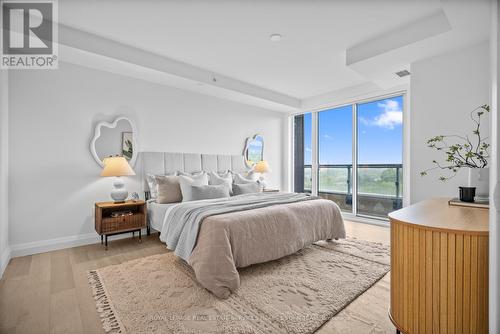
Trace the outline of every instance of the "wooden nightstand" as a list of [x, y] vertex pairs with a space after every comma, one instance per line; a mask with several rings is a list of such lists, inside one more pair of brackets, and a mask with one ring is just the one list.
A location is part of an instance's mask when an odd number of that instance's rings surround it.
[[[106, 250], [107, 250], [107, 242], [108, 236], [118, 234], [139, 231], [139, 242], [141, 242], [141, 229], [146, 227], [147, 215], [147, 210], [146, 203], [141, 200], [137, 201], [127, 201], [123, 203], [105, 202], [99, 202], [95, 203], [95, 230], [101, 237], [101, 245], [103, 242], [103, 237]], [[131, 211], [132, 215], [113, 217], [112, 213], [119, 211]]]

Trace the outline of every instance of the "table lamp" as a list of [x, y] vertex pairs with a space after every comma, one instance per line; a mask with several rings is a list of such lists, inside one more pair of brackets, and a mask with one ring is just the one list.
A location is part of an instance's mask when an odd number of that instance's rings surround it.
[[263, 174], [271, 172], [271, 170], [267, 161], [262, 160], [255, 164], [253, 168], [254, 172], [259, 173], [260, 173], [259, 182], [263, 189], [265, 189], [267, 185]]
[[125, 184], [121, 176], [131, 176], [135, 175], [135, 173], [125, 158], [121, 156], [110, 156], [112, 157], [105, 158], [103, 162], [104, 163], [104, 167], [101, 173], [101, 176], [106, 177], [115, 177], [113, 185], [114, 187], [111, 193], [111, 197], [115, 203], [121, 203], [125, 201], [128, 195], [128, 192], [125, 188]]

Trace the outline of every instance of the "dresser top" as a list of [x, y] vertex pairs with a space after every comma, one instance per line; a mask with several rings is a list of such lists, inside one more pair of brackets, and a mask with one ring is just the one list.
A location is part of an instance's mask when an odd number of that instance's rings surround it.
[[135, 200], [137, 201], [129, 200], [128, 200], [124, 202], [114, 202], [110, 201], [106, 202], [97, 202], [96, 201], [95, 206], [101, 208], [116, 208], [114, 209], [124, 208], [132, 206], [137, 206], [144, 205], [146, 201], [140, 200]]
[[460, 232], [482, 234], [488, 234], [489, 228], [488, 226], [489, 222], [489, 210], [484, 208], [479, 208], [455, 206], [448, 205], [448, 198], [436, 198], [423, 201], [393, 212], [389, 214], [390, 220], [395, 220], [403, 223], [422, 226], [427, 228]]

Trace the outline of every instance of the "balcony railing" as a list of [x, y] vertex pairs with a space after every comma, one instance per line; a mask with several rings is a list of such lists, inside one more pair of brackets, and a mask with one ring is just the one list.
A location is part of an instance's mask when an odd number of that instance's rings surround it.
[[[357, 214], [373, 217], [382, 218], [387, 218], [387, 214], [402, 207], [402, 164], [358, 164], [357, 181], [358, 194], [357, 199]], [[318, 192], [319, 196], [335, 201], [343, 211], [349, 212], [353, 212], [352, 205], [352, 165], [348, 164], [342, 165], [319, 165], [318, 182]], [[311, 181], [312, 169], [311, 165], [304, 165], [304, 191], [311, 192]]]

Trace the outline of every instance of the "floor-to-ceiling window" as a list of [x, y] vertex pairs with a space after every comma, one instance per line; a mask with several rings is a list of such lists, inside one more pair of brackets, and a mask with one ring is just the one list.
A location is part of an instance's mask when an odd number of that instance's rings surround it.
[[350, 105], [319, 112], [318, 119], [318, 192], [321, 197], [332, 200], [337, 203], [342, 210], [348, 212], [352, 212], [352, 163], [353, 159], [352, 146], [352, 121], [353, 107]]
[[[294, 116], [294, 153], [295, 192], [310, 192], [315, 187], [318, 196], [335, 201], [344, 212], [376, 218], [386, 218], [389, 212], [401, 208], [403, 196], [403, 167], [402, 163], [403, 149], [403, 94], [385, 98], [366, 101], [306, 114]], [[312, 186], [312, 180], [317, 180], [317, 187]], [[317, 168], [313, 168], [313, 160], [317, 162]], [[312, 122], [313, 117], [317, 117], [317, 123]], [[312, 152], [317, 152], [317, 157], [312, 157]], [[314, 135], [317, 140], [312, 141]]]
[[357, 104], [357, 155], [357, 214], [378, 217], [386, 217], [388, 213], [401, 208], [403, 196], [402, 182], [403, 166], [403, 96], [397, 96], [386, 99]]
[[396, 96], [390, 98], [362, 103], [356, 105], [357, 111], [357, 214], [378, 217], [386, 217], [388, 213], [402, 207], [402, 176], [403, 136], [402, 126], [403, 116], [403, 96]]

